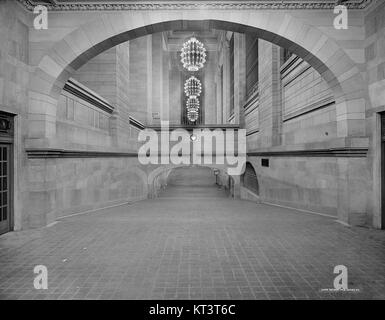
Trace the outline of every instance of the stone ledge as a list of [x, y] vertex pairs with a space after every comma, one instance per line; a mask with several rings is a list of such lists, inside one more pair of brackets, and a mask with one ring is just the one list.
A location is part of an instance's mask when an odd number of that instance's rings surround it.
[[43, 149], [26, 149], [26, 152], [29, 159], [34, 159], [57, 158], [87, 158], [108, 157], [136, 157], [138, 156], [137, 152], [112, 152], [90, 151], [81, 151], [58, 149], [48, 149], [41, 148]]
[[141, 122], [130, 116], [129, 117], [129, 124], [138, 129], [141, 130], [145, 129], [145, 125], [141, 123]]
[[65, 85], [63, 90], [68, 92], [81, 99], [86, 101], [92, 105], [110, 114], [112, 114], [115, 108], [110, 104], [103, 98], [85, 86], [73, 79], [69, 79]]
[[368, 152], [368, 148], [337, 148], [335, 149], [324, 149], [302, 150], [293, 150], [277, 151], [255, 152], [250, 152], [246, 154], [249, 156], [272, 157], [366, 157]]
[[[211, 124], [213, 125], [207, 124], [209, 125], [169, 125], [168, 128], [171, 131], [177, 129], [184, 129], [188, 131], [195, 130], [193, 129], [199, 130], [208, 129], [212, 130], [216, 129], [220, 129], [224, 130], [228, 129], [232, 129], [236, 130], [240, 129], [239, 125], [227, 124], [221, 124], [217, 125]], [[161, 131], [162, 127], [158, 125], [150, 125], [145, 127], [147, 128], [145, 129], [152, 129], [156, 131]]]

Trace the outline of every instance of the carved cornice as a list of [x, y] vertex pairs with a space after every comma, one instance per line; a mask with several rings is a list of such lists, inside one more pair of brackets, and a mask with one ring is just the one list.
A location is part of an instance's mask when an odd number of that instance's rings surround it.
[[[136, 10], [194, 10], [217, 9], [231, 9], [274, 10], [327, 10], [334, 9], [337, 1], [333, 0], [278, 0], [256, 0], [252, 1], [248, 0], [244, 1], [215, 1], [209, 0], [189, 1], [182, 0], [148, 1], [126, 0], [126, 2], [119, 1], [113, 2], [101, 1], [83, 1], [66, 3], [59, 0], [49, 1], [27, 0], [16, 0], [31, 12], [36, 5], [41, 4], [45, 5], [49, 11], [113, 11]], [[351, 0], [344, 3], [349, 9], [354, 9], [358, 10], [367, 8], [379, 0]]]

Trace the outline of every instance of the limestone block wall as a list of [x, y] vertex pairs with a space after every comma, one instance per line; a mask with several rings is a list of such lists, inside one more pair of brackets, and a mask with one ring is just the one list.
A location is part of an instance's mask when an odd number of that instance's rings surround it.
[[215, 72], [217, 65], [217, 57], [215, 52], [208, 52], [207, 62], [204, 67], [202, 72], [204, 75], [202, 98], [203, 103], [202, 108], [202, 112], [204, 112], [204, 124], [217, 124], [216, 115], [217, 111], [216, 110], [216, 101]]
[[23, 216], [23, 226], [27, 228], [40, 227], [52, 222], [58, 217], [83, 211], [147, 198], [147, 176], [141, 169], [136, 158], [71, 158], [67, 159], [37, 159], [29, 160], [27, 166], [29, 181], [28, 187], [29, 197], [27, 204], [28, 211]]
[[211, 168], [203, 167], [183, 167], [172, 170], [168, 176], [168, 185], [177, 186], [213, 186], [215, 183], [215, 177]]
[[282, 130], [283, 145], [290, 145], [320, 142], [336, 138], [337, 133], [336, 112], [335, 105], [333, 104], [321, 109], [315, 110], [284, 122]]
[[128, 88], [129, 104], [132, 116], [133, 116], [138, 120], [147, 123], [149, 119], [148, 111], [149, 91], [150, 89], [148, 83], [150, 81], [148, 73], [148, 68], [150, 68], [149, 59], [151, 52], [150, 44], [151, 36], [147, 36], [134, 39], [129, 42], [130, 49], [129, 60], [129, 84]]
[[258, 148], [259, 134], [260, 127], [259, 118], [259, 92], [257, 91], [249, 98], [244, 107], [245, 124], [247, 139], [246, 138], [247, 144], [247, 150], [255, 150]]
[[[249, 154], [262, 154], [258, 156], [251, 156], [250, 160], [255, 167], [260, 187], [259, 200], [317, 212], [332, 215], [345, 222], [360, 225], [370, 224], [366, 210], [370, 199], [366, 191], [370, 184], [370, 177], [366, 157], [348, 157], [342, 154], [316, 155], [307, 156], [306, 149], [333, 148], [338, 144], [337, 126], [337, 116], [335, 99], [331, 90], [325, 81], [309, 64], [295, 56], [282, 65], [280, 61], [280, 47], [259, 39], [259, 94], [255, 94], [249, 98], [244, 107], [247, 136], [247, 149]], [[241, 187], [241, 198], [250, 199], [250, 195]], [[262, 167], [261, 159], [268, 159], [269, 167]], [[304, 150], [299, 157], [290, 152], [294, 150]]]
[[335, 138], [337, 134], [336, 110], [334, 97], [328, 85], [322, 78], [319, 73], [306, 62], [294, 55], [281, 67], [282, 105], [282, 143], [288, 145], [321, 141]]
[[279, 72], [278, 70], [280, 61], [279, 47], [269, 42], [263, 40], [259, 40], [259, 104], [258, 109], [259, 119], [259, 135], [255, 146], [267, 148], [281, 144], [281, 133], [282, 111], [281, 96]]
[[383, 209], [381, 202], [381, 170], [381, 161], [384, 161], [381, 154], [381, 116], [385, 111], [385, 14], [385, 2], [379, 1], [376, 6], [371, 9], [365, 17], [365, 52], [366, 74], [368, 85], [368, 101], [366, 113], [366, 130], [367, 134], [370, 138], [370, 145], [368, 157], [368, 166], [371, 173], [370, 177], [372, 182], [369, 191], [370, 200], [368, 203], [368, 213], [371, 224], [379, 228], [385, 226], [385, 220], [381, 217]]
[[131, 103], [129, 95], [129, 42], [125, 42], [102, 53], [89, 61], [76, 71], [74, 78], [109, 101], [115, 107], [116, 113], [116, 138], [113, 142], [114, 146], [119, 148], [132, 147], [129, 125], [129, 116], [135, 116], [135, 112], [131, 112]]
[[58, 102], [57, 121], [57, 136], [62, 142], [63, 147], [67, 149], [80, 150], [85, 148], [89, 148], [95, 150], [103, 150], [111, 146], [112, 142], [110, 134], [110, 114], [94, 106], [90, 103], [64, 90], [63, 91]]
[[117, 72], [117, 47], [113, 47], [90, 60], [79, 69], [76, 72], [72, 77], [75, 79], [97, 93], [110, 102], [115, 106], [117, 106], [117, 79], [118, 81]]
[[255, 169], [258, 178], [260, 190], [260, 200], [266, 202], [289, 206], [331, 215], [349, 223], [363, 225], [367, 223], [366, 216], [367, 195], [364, 191], [368, 186], [368, 172], [365, 158], [312, 157], [270, 157], [269, 162], [269, 167], [262, 167], [261, 162], [262, 157], [250, 157], [249, 160]]
[[179, 56], [175, 54], [174, 57], [171, 57], [170, 82], [169, 91], [169, 104], [170, 108], [169, 117], [170, 124], [176, 125], [181, 123], [181, 116], [183, 99], [184, 91], [183, 93], [182, 81], [183, 75], [178, 65], [179, 59], [178, 61]]
[[7, 112], [14, 115], [15, 126], [14, 141], [14, 175], [13, 179], [14, 187], [13, 193], [14, 201], [14, 230], [22, 228], [22, 215], [27, 205], [26, 200], [28, 196], [28, 192], [26, 192], [27, 178], [25, 167], [25, 163], [24, 142], [28, 134], [28, 128], [29, 124], [28, 117], [29, 96], [28, 92], [30, 51], [29, 46], [29, 32], [28, 28], [31, 22], [29, 15], [25, 11], [20, 10], [15, 1], [0, 1], [0, 105], [0, 111]]

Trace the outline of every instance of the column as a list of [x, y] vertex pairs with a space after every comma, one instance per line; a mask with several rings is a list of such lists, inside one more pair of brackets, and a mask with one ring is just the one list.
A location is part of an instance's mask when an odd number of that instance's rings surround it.
[[269, 42], [263, 40], [259, 40], [259, 89], [260, 95], [259, 116], [260, 138], [259, 145], [262, 147], [269, 147], [281, 145], [282, 119], [282, 113], [281, 92], [279, 66], [280, 58], [279, 51], [279, 47]]
[[240, 125], [241, 129], [245, 127], [245, 122], [243, 108], [245, 102], [246, 96], [246, 50], [245, 35], [238, 33], [234, 33], [234, 109], [235, 123]]

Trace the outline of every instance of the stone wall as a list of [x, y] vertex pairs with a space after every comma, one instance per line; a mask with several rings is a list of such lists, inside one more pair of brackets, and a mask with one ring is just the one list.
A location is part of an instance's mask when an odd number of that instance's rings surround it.
[[148, 57], [151, 53], [149, 46], [151, 36], [134, 39], [129, 42], [130, 49], [129, 62], [129, 68], [130, 72], [129, 76], [130, 82], [128, 89], [129, 103], [131, 112], [133, 116], [144, 123], [148, 122], [150, 118], [148, 111], [149, 89], [148, 82], [148, 71], [149, 66]]
[[129, 42], [125, 42], [102, 53], [89, 61], [76, 71], [74, 78], [103, 97], [115, 107], [115, 138], [111, 143], [114, 147], [121, 148], [131, 148], [136, 145], [135, 136], [131, 136], [129, 121], [130, 116], [137, 116], [136, 112], [131, 110], [132, 104], [129, 94], [129, 81], [130, 77], [129, 66]]
[[63, 91], [58, 102], [57, 125], [57, 136], [62, 142], [63, 147], [67, 149], [82, 150], [80, 149], [102, 150], [111, 149], [112, 141], [110, 133], [110, 114], [94, 106], [90, 103], [64, 90]]
[[136, 158], [73, 158], [69, 159], [39, 159], [29, 160], [27, 168], [29, 180], [28, 190], [29, 196], [27, 201], [28, 213], [23, 216], [23, 228], [31, 228], [44, 226], [54, 221], [58, 217], [84, 211], [147, 198], [147, 177], [140, 167]]
[[29, 26], [32, 20], [28, 14], [19, 8], [15, 1], [7, 0], [9, 1], [0, 1], [0, 106], [0, 110], [14, 115], [15, 124], [14, 141], [14, 188], [13, 192], [14, 202], [14, 230], [22, 229], [22, 217], [28, 214], [28, 207], [27, 203], [28, 193], [27, 189], [28, 179], [25, 166], [26, 158], [24, 151], [24, 142], [28, 134], [28, 114], [29, 98], [34, 99], [28, 92], [30, 73], [29, 62], [31, 57], [30, 53], [29, 38]]
[[[281, 143], [282, 110], [281, 95], [281, 91], [279, 75], [279, 64], [280, 62], [279, 47], [269, 42], [263, 40], [259, 40], [259, 107], [259, 133], [257, 143], [258, 147], [270, 147], [282, 144]], [[253, 152], [253, 149], [248, 150]]]
[[366, 70], [368, 85], [368, 101], [366, 113], [367, 118], [366, 123], [366, 128], [367, 134], [370, 138], [370, 148], [368, 158], [368, 167], [371, 173], [371, 181], [369, 191], [370, 200], [368, 206], [369, 223], [379, 228], [385, 228], [385, 219], [382, 213], [383, 211], [381, 200], [382, 196], [381, 177], [381, 161], [384, 161], [381, 154], [381, 116], [385, 111], [385, 14], [385, 3], [380, 1], [372, 10], [368, 12], [365, 18], [365, 54]]
[[282, 105], [282, 143], [288, 145], [317, 142], [332, 139], [337, 137], [337, 128], [335, 100], [333, 94], [328, 85], [322, 78], [317, 71], [306, 62], [294, 55], [281, 67]]
[[177, 168], [172, 170], [168, 176], [167, 184], [173, 186], [211, 186], [215, 185], [215, 177], [211, 168], [203, 167], [183, 167]]
[[364, 191], [368, 186], [368, 172], [365, 158], [312, 157], [269, 157], [269, 167], [262, 167], [261, 162], [262, 157], [251, 157], [247, 160], [252, 163], [258, 178], [261, 201], [268, 202], [330, 215], [337, 217], [341, 220], [353, 224], [363, 225], [367, 223], [366, 216], [367, 195]]
[[[260, 153], [262, 156], [250, 156], [250, 161], [255, 167], [260, 187], [260, 195], [257, 200], [318, 212], [335, 216], [342, 221], [357, 225], [371, 224], [367, 214], [367, 207], [370, 199], [366, 191], [370, 184], [370, 175], [365, 157], [348, 157], [342, 154], [334, 155], [328, 151], [338, 147], [336, 106], [333, 94], [326, 82], [309, 64], [294, 55], [285, 63], [281, 65], [279, 47], [263, 40], [259, 40], [259, 92], [251, 96], [245, 105], [245, 115], [247, 135], [247, 150], [249, 154]], [[306, 156], [306, 150], [325, 149], [326, 157], [318, 155]], [[250, 199], [250, 195], [241, 188], [241, 198]], [[262, 167], [261, 159], [269, 159], [269, 167]], [[291, 153], [296, 150], [300, 153], [301, 157]]]

